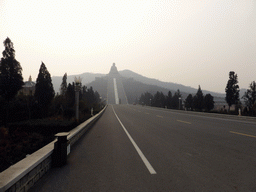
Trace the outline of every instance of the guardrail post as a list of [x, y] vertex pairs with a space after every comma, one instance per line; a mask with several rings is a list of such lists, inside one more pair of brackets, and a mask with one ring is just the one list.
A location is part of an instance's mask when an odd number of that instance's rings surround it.
[[67, 161], [67, 156], [70, 152], [70, 141], [67, 140], [67, 136], [70, 134], [67, 132], [63, 132], [55, 135], [57, 138], [57, 142], [54, 143], [54, 148], [53, 161], [53, 165], [57, 167], [59, 167], [65, 165]]

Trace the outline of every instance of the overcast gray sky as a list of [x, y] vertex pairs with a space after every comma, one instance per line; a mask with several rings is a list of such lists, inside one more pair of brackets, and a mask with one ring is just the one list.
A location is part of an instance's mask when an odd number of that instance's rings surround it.
[[200, 84], [202, 89], [224, 93], [230, 70], [235, 71], [238, 75], [240, 88], [248, 88], [249, 84], [256, 79], [256, 0], [165, 0], [161, 1], [139, 0], [127, 0], [123, 1], [109, 0], [104, 1], [94, 0], [90, 1], [78, 0], [0, 0], [0, 51], [4, 51], [3, 42], [7, 36], [13, 41], [16, 54], [16, 59], [22, 64], [24, 81], [28, 79], [29, 75], [36, 80], [42, 60], [45, 64], [52, 76], [63, 76], [66, 71], [70, 75], [86, 72], [101, 73], [108, 73], [113, 62], [119, 70], [128, 69], [145, 76], [168, 82], [174, 82], [197, 88]]

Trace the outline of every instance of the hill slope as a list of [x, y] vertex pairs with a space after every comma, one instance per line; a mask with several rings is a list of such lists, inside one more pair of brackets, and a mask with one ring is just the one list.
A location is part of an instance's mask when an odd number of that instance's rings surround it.
[[[198, 91], [196, 90], [198, 89], [194, 88], [180, 84], [168, 82], [163, 82], [156, 79], [150, 78], [148, 78], [133, 72], [129, 70], [122, 70], [124, 71], [119, 71], [120, 75], [127, 78], [132, 78], [135, 80], [146, 84], [155, 85], [159, 86], [172, 91], [176, 91], [178, 89], [182, 92], [194, 94]], [[205, 90], [203, 90], [204, 95], [209, 93], [215, 97], [225, 97], [225, 94], [213, 92]]]
[[[168, 82], [163, 82], [156, 79], [145, 77], [129, 70], [121, 70], [123, 71], [119, 71], [120, 75], [125, 78], [128, 79], [134, 79], [138, 87], [138, 82], [142, 83], [140, 86], [143, 84], [147, 85], [155, 86], [155, 88], [150, 87], [150, 90], [161, 91], [164, 93], [170, 90], [173, 93], [179, 89], [183, 94], [184, 99], [186, 94], [187, 96], [189, 93], [194, 94], [197, 92], [197, 88], [194, 88], [180, 84]], [[97, 92], [104, 94], [101, 96], [105, 96], [103, 89], [104, 89], [99, 81], [103, 81], [104, 80], [99, 80], [95, 82], [95, 78], [99, 78], [107, 76], [105, 75], [107, 74], [93, 73], [82, 73], [84, 74], [72, 75], [68, 75], [67, 82], [71, 84], [74, 80], [75, 75], [76, 77], [80, 76], [82, 79], [82, 85], [91, 86], [96, 90], [96, 86], [100, 89], [102, 89]], [[60, 76], [53, 76], [52, 78], [52, 82], [56, 93], [60, 91], [59, 90], [62, 80], [62, 77]], [[215, 97], [225, 98], [225, 94], [212, 92], [210, 92], [212, 91], [203, 90], [204, 95], [209, 93]], [[245, 94], [243, 93], [241, 92], [241, 94]], [[142, 86], [145, 87], [144, 85]]]

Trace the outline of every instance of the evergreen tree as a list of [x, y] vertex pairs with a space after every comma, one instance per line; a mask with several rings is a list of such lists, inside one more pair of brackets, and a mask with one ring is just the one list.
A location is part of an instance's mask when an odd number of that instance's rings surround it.
[[4, 55], [1, 59], [0, 64], [0, 94], [7, 102], [11, 101], [22, 87], [23, 84], [22, 69], [19, 62], [15, 59], [15, 51], [13, 45], [13, 44], [9, 38], [7, 37], [8, 38], [4, 41], [4, 45], [5, 49], [2, 54]]
[[189, 94], [186, 99], [185, 102], [185, 107], [188, 109], [193, 110], [193, 98], [192, 94]]
[[256, 104], [256, 84], [254, 80], [249, 86], [249, 90], [248, 88], [247, 90], [242, 98], [244, 99], [246, 105], [249, 109], [249, 112], [253, 115], [254, 115], [253, 113], [255, 109], [254, 108]]
[[8, 120], [9, 115], [10, 101], [14, 99], [18, 92], [22, 87], [23, 84], [22, 69], [19, 62], [15, 59], [15, 51], [13, 45], [13, 44], [9, 38], [7, 36], [7, 39], [3, 42], [4, 44], [5, 49], [2, 54], [3, 54], [3, 56], [0, 61], [0, 95], [4, 101], [4, 105], [2, 109], [0, 109], [3, 120], [4, 125], [6, 125]]
[[153, 101], [153, 97], [154, 98], [152, 94], [148, 92], [144, 93], [142, 93], [139, 99], [139, 103], [142, 105], [144, 105], [151, 106]]
[[96, 100], [95, 95], [94, 96], [94, 91], [92, 87], [89, 88], [87, 94], [88, 92], [88, 98], [87, 96], [88, 102], [90, 105], [91, 108], [94, 102], [95, 104]]
[[49, 105], [50, 107], [51, 102], [54, 97], [55, 93], [53, 88], [51, 76], [46, 67], [44, 63], [42, 62], [36, 82], [35, 91], [35, 95], [34, 95], [38, 103], [38, 107], [40, 108], [41, 116], [47, 116], [48, 110]]
[[153, 105], [152, 104], [153, 96], [151, 93], [147, 92], [145, 94], [145, 99], [144, 103], [149, 106]]
[[94, 92], [95, 100], [95, 104], [99, 104], [101, 101], [100, 94], [96, 91]]
[[204, 103], [206, 111], [209, 111], [213, 109], [214, 107], [214, 102], [215, 104], [214, 99], [214, 97], [210, 94], [206, 94], [204, 98]]
[[204, 107], [204, 97], [200, 86], [200, 84], [197, 92], [193, 99], [193, 105], [196, 110], [201, 111], [202, 111], [202, 110]]
[[167, 96], [166, 99], [166, 104], [168, 109], [172, 108], [171, 107], [172, 95], [171, 91], [169, 91]]
[[228, 104], [229, 108], [230, 111], [230, 107], [234, 104], [237, 104], [239, 101], [239, 90], [240, 92], [238, 84], [238, 78], [234, 71], [230, 71], [229, 76], [229, 81], [228, 79], [227, 85], [225, 89], [226, 95], [225, 99]]
[[162, 92], [158, 92], [157, 90], [157, 92], [154, 96], [153, 100], [152, 105], [156, 107], [165, 107], [165, 97], [163, 93]]
[[67, 101], [67, 106], [68, 108], [72, 108], [75, 104], [75, 87], [74, 83], [72, 84], [69, 83], [67, 87], [66, 95]]
[[181, 94], [179, 90], [179, 88], [175, 93], [173, 97], [172, 96], [171, 104], [171, 108], [175, 109], [179, 109], [180, 106], [181, 108], [180, 97], [181, 99]]
[[145, 101], [145, 94], [142, 93], [139, 99], [139, 104], [143, 105]]
[[65, 95], [67, 90], [67, 73], [65, 73], [62, 79], [62, 83], [60, 87], [60, 95]]
[[163, 93], [163, 92], [160, 93], [161, 107], [164, 108], [166, 107], [166, 97]]

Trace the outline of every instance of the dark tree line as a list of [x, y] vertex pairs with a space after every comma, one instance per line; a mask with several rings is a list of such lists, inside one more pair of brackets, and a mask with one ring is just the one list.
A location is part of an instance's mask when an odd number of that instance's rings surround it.
[[159, 92], [157, 91], [153, 96], [151, 93], [147, 92], [141, 95], [139, 99], [139, 104], [144, 105], [158, 107], [164, 108], [166, 107], [170, 109], [180, 109], [181, 107], [181, 96], [182, 96], [179, 90], [177, 90], [174, 94], [173, 96], [170, 90], [167, 95], [165, 95], [161, 92]]
[[185, 101], [185, 108], [189, 110], [202, 111], [211, 111], [214, 107], [214, 97], [210, 94], [206, 94], [205, 97], [202, 91], [200, 85], [197, 92], [193, 97], [192, 94], [190, 94], [188, 95]]
[[244, 110], [244, 113], [250, 115], [255, 116], [256, 114], [256, 82], [254, 81], [250, 83], [249, 87], [244, 94], [244, 96], [242, 98], [244, 99], [246, 107]]
[[[173, 96], [171, 91], [170, 90], [166, 96], [162, 92], [158, 92], [153, 95], [151, 93], [147, 92], [141, 95], [139, 102], [142, 106], [143, 105], [158, 107], [172, 109], [183, 109], [182, 100], [182, 96], [179, 90], [177, 90]], [[213, 109], [214, 107], [214, 99], [212, 95], [211, 94], [207, 94], [204, 96], [200, 86], [199, 87], [197, 92], [193, 97], [191, 93], [187, 97], [184, 102], [185, 106], [184, 104], [185, 109], [190, 110], [203, 111], [209, 111]]]
[[[34, 95], [23, 95], [22, 88], [24, 84], [22, 74], [22, 68], [19, 62], [15, 58], [15, 50], [12, 41], [7, 37], [4, 43], [4, 47], [3, 56], [0, 61], [0, 125], [7, 125], [8, 122], [12, 122], [54, 116], [61, 114], [70, 118], [74, 114], [75, 92], [75, 84], [67, 84], [67, 74], [64, 75], [60, 90], [60, 94], [55, 95], [52, 82], [51, 76], [45, 64], [42, 61], [39, 71], [35, 86], [35, 91]], [[93, 91], [92, 87], [88, 88], [83, 86], [80, 92], [80, 108], [83, 114], [89, 113], [90, 109], [99, 110], [100, 97], [98, 93]]]
[[243, 108], [243, 115], [250, 115], [255, 116], [256, 114], [256, 85], [255, 81], [252, 81], [249, 86], [249, 90], [248, 88], [242, 97], [242, 98], [244, 101], [244, 106], [246, 107], [242, 107], [242, 104], [240, 100], [240, 91], [238, 83], [238, 78], [237, 73], [236, 75], [234, 71], [230, 71], [229, 74], [229, 79], [228, 81], [225, 89], [226, 95], [225, 99], [228, 104], [229, 108], [229, 112], [232, 105], [235, 105], [235, 110], [237, 114], [238, 112], [238, 110]]
[[[66, 118], [70, 119], [70, 118], [74, 117], [75, 113], [75, 85], [74, 81], [71, 85], [71, 83], [67, 84], [67, 73], [65, 73], [63, 77], [62, 82], [60, 86], [60, 94], [56, 96], [55, 101], [55, 110], [57, 114], [61, 115]], [[99, 111], [101, 108], [101, 99], [99, 94], [96, 90], [95, 92], [92, 87], [88, 88], [86, 86], [82, 86], [79, 92], [79, 109], [80, 113], [85, 115], [86, 114], [90, 114], [92, 107], [94, 111]]]

